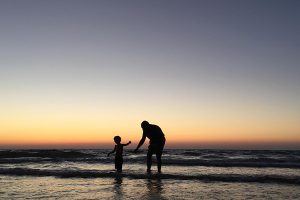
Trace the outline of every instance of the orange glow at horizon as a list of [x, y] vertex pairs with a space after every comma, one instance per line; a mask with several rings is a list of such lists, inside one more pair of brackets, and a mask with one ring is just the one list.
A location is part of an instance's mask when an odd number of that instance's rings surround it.
[[[52, 105], [50, 101], [40, 105], [36, 105], [32, 103], [24, 102], [23, 107], [20, 105], [7, 107], [2, 110], [0, 133], [0, 146], [31, 146], [75, 146], [94, 147], [98, 144], [105, 144], [105, 146], [113, 146], [113, 137], [120, 134], [123, 142], [132, 141], [131, 149], [140, 140], [142, 132], [140, 125], [142, 120], [147, 120], [151, 123], [159, 125], [165, 133], [167, 141], [167, 146], [186, 147], [190, 144], [201, 147], [206, 145], [217, 146], [222, 144], [227, 145], [255, 143], [259, 144], [264, 143], [274, 143], [278, 144], [283, 143], [296, 143], [300, 144], [299, 124], [297, 121], [297, 113], [288, 118], [257, 112], [250, 109], [245, 113], [241, 111], [232, 111], [228, 109], [210, 109], [205, 107], [201, 108], [199, 113], [195, 110], [189, 109], [183, 105], [179, 107], [170, 103], [169, 108], [161, 106], [154, 110], [133, 103], [126, 107], [119, 105], [108, 103], [104, 106], [100, 105], [82, 106], [82, 102], [70, 104], [60, 102]], [[160, 116], [157, 115], [157, 110], [160, 110]], [[181, 110], [179, 114], [175, 111]]]
[[[1, 137], [0, 146], [15, 145], [40, 146], [71, 146], [89, 146], [94, 147], [97, 145], [102, 144], [107, 147], [114, 145], [112, 138], [116, 135], [120, 135], [123, 142], [132, 141], [135, 146], [141, 138], [142, 130], [139, 125], [139, 121], [123, 123], [115, 121], [120, 127], [115, 127], [112, 122], [101, 123], [97, 122], [85, 122], [61, 123], [37, 122], [33, 124], [27, 122], [25, 123], [19, 123], [15, 125], [7, 123], [1, 127]], [[288, 133], [282, 134], [279, 126], [276, 131], [264, 128], [256, 128], [250, 129], [239, 127], [234, 128], [221, 126], [217, 128], [213, 126], [208, 126], [208, 124], [201, 126], [190, 125], [183, 124], [182, 126], [164, 123], [154, 123], [161, 126], [166, 136], [168, 146], [186, 146], [190, 144], [201, 146], [202, 145], [226, 144], [261, 143], [293, 143], [298, 142], [300, 145], [300, 135], [295, 132], [291, 129]], [[260, 131], [264, 133], [260, 135]]]

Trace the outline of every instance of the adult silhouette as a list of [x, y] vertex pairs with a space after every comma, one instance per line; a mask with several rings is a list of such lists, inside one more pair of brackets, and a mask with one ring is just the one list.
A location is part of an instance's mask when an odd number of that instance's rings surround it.
[[147, 172], [151, 172], [152, 159], [152, 155], [156, 153], [157, 163], [157, 168], [159, 173], [161, 173], [161, 163], [162, 165], [161, 158], [162, 154], [165, 143], [166, 140], [163, 132], [159, 126], [152, 124], [151, 125], [148, 121], [144, 121], [141, 123], [141, 127], [143, 130], [143, 134], [141, 139], [138, 145], [134, 151], [135, 152], [137, 152], [140, 147], [144, 144], [146, 138], [150, 139], [147, 155]]

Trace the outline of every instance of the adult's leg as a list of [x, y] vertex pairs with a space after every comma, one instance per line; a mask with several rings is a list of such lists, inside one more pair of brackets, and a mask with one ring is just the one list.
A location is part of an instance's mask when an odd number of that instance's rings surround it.
[[165, 142], [164, 142], [160, 145], [159, 146], [156, 152], [157, 164], [157, 168], [159, 173], [161, 173], [161, 168], [162, 162], [161, 158]]
[[152, 160], [153, 150], [151, 146], [149, 146], [147, 156], [147, 172], [150, 172], [151, 170]]
[[156, 154], [157, 162], [157, 167], [159, 174], [161, 171], [161, 166], [162, 162], [161, 159], [162, 153], [161, 152], [157, 152]]

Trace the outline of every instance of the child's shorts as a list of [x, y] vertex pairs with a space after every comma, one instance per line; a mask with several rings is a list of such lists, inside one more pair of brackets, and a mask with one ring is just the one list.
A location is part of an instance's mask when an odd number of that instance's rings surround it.
[[115, 157], [115, 169], [120, 170], [122, 170], [123, 158], [121, 157]]

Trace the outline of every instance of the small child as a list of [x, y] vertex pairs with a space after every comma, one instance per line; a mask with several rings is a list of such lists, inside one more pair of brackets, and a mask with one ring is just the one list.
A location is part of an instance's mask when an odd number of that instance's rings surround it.
[[121, 137], [119, 136], [115, 136], [114, 139], [114, 141], [116, 144], [113, 151], [109, 153], [108, 154], [107, 156], [111, 156], [109, 155], [113, 153], [116, 152], [115, 157], [115, 168], [117, 171], [118, 172], [122, 172], [123, 156], [123, 146], [126, 146], [132, 143], [131, 142], [130, 140], [127, 144], [121, 144]]

